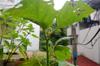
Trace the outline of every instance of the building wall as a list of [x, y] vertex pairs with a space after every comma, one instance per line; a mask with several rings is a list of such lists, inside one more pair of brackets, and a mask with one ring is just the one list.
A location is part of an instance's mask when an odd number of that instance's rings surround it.
[[0, 9], [7, 9], [11, 8], [15, 5], [21, 1], [19, 0], [0, 0]]
[[[78, 55], [83, 55], [90, 59], [93, 61], [97, 63], [100, 64], [100, 31], [99, 34], [96, 36], [96, 38], [93, 40], [93, 42], [87, 45], [80, 45], [79, 43], [81, 43], [84, 44], [87, 43], [94, 35], [100, 27], [100, 26], [97, 25], [97, 26], [91, 27], [91, 29], [90, 28], [84, 29], [83, 30], [80, 30], [79, 25], [76, 26], [76, 31], [78, 36], [78, 45], [77, 45], [77, 49], [78, 49]], [[94, 19], [94, 16], [96, 12], [95, 12], [91, 14], [91, 17], [93, 20], [99, 20], [100, 21], [100, 11], [97, 12], [97, 14]], [[71, 28], [70, 27], [67, 29], [67, 35], [71, 35]], [[92, 47], [91, 44], [94, 44], [95, 43], [95, 45]], [[88, 33], [88, 36], [87, 36], [87, 33]], [[99, 39], [96, 41], [96, 39]], [[97, 42], [95, 43], [95, 41]], [[88, 32], [89, 32], [89, 33]], [[86, 37], [87, 36], [87, 37]], [[70, 47], [71, 47], [71, 46]]]
[[[100, 32], [99, 35], [97, 35], [95, 39], [94, 39], [92, 43], [90, 43], [87, 45], [79, 45], [77, 46], [78, 50], [78, 54], [81, 55], [83, 55], [92, 60], [95, 62], [99, 63], [100, 65], [100, 40], [99, 42], [100, 38], [99, 39], [100, 35]], [[79, 31], [78, 38], [78, 43], [80, 43], [84, 44], [88, 42], [94, 35], [97, 31], [98, 30], [98, 26], [94, 26], [96, 27], [92, 27], [86, 39], [86, 35], [89, 30], [89, 28], [84, 30]], [[92, 48], [91, 44], [94, 44], [95, 43], [95, 44]], [[95, 42], [95, 41], [98, 37], [98, 39], [96, 43]], [[84, 41], [84, 39], [85, 39], [85, 40]]]
[[[88, 45], [79, 45], [77, 47], [78, 48], [78, 54], [83, 54], [85, 56], [94, 61], [94, 62], [97, 62], [98, 64], [100, 64], [100, 31], [99, 34], [96, 36], [96, 38], [89, 44]], [[79, 29], [77, 30], [77, 33], [78, 33], [78, 43], [83, 43], [84, 44], [84, 43], [87, 43], [94, 35], [100, 27], [100, 25], [99, 26], [97, 25], [97, 26], [91, 27], [91, 29], [90, 28], [84, 29], [83, 30], [80, 30]], [[97, 20], [100, 21], [100, 10], [98, 12], [95, 11], [94, 13], [91, 14], [91, 18], [92, 18], [92, 20]], [[95, 45], [92, 47], [91, 44], [94, 44], [95, 43]], [[88, 36], [86, 37], [86, 34], [88, 33]], [[77, 27], [78, 29], [79, 27]], [[94, 17], [94, 16], [96, 16]], [[86, 39], [84, 40], [84, 39]], [[89, 33], [88, 32], [89, 32]], [[97, 40], [98, 39], [98, 40]], [[97, 41], [96, 41], [97, 40]]]
[[27, 51], [38, 51], [39, 49], [39, 42], [40, 30], [40, 26], [34, 23], [33, 22], [34, 31], [33, 35], [34, 33], [37, 37], [38, 35], [38, 38], [35, 38], [31, 36], [28, 36], [29, 41], [30, 39], [31, 44], [32, 45], [27, 47]]

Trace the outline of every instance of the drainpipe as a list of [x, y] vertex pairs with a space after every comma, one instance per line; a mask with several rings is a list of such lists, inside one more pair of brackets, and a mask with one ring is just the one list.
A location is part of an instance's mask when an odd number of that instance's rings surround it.
[[72, 36], [71, 42], [72, 48], [72, 55], [73, 63], [75, 66], [79, 65], [77, 63], [78, 60], [77, 55], [78, 57], [77, 50], [77, 37], [75, 25], [74, 24], [71, 28]]

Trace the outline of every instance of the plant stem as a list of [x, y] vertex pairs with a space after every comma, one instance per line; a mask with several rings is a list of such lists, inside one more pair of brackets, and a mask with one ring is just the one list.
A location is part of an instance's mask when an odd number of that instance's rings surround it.
[[47, 66], [49, 66], [49, 48], [48, 50], [49, 47], [49, 43], [48, 45], [49, 40], [47, 39], [46, 38], [46, 43], [47, 55]]
[[[12, 38], [9, 40], [11, 41], [10, 44], [13, 44], [14, 43], [14, 39]], [[10, 54], [11, 54], [9, 50], [11, 49], [9, 47], [8, 52], [8, 58], [9, 58]], [[10, 50], [13, 51], [13, 49]], [[10, 59], [8, 59], [6, 59], [8, 60]]]
[[49, 38], [46, 32], [45, 33], [45, 29], [44, 31], [46, 43], [46, 51], [47, 55], [46, 53], [47, 57], [47, 66], [49, 66]]
[[[18, 49], [22, 42], [22, 40], [17, 46], [16, 48], [12, 49], [10, 54], [8, 55], [8, 59], [6, 60], [9, 60], [12, 56], [14, 52]], [[17, 30], [18, 33], [21, 32], [21, 31], [24, 27], [26, 25], [22, 24], [19, 26], [18, 32]], [[24, 37], [26, 37], [31, 33], [29, 33]], [[24, 52], [27, 58], [28, 58], [27, 54]], [[21, 27], [21, 25], [22, 25], [22, 26]]]
[[[12, 57], [13, 53], [17, 50], [22, 42], [22, 40], [17, 46], [16, 48], [12, 50], [10, 55], [9, 55], [7, 60], [8, 60]], [[29, 33], [25, 36], [27, 37], [29, 34]]]

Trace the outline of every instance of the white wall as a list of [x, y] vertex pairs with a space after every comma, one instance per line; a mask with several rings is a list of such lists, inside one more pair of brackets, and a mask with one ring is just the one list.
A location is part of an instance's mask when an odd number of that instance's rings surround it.
[[[96, 62], [100, 64], [100, 42], [99, 44], [100, 40], [99, 42], [100, 39], [99, 37], [99, 39], [96, 43], [92, 48], [91, 43], [87, 45], [79, 45], [77, 46], [78, 50], [78, 54], [80, 55], [81, 54], [87, 57], [95, 62]], [[84, 30], [80, 30], [79, 32], [78, 39], [78, 43], [83, 43], [83, 44], [88, 42], [94, 35], [97, 31], [98, 30], [98, 26], [94, 26], [96, 27], [92, 27], [86, 39], [85, 37], [86, 35], [89, 30], [89, 28]], [[94, 40], [93, 40], [92, 44], [94, 44], [95, 41], [99, 36], [100, 38], [100, 32], [99, 35], [98, 34]], [[83, 41], [85, 38], [86, 40], [83, 42]]]
[[[93, 61], [97, 63], [100, 64], [100, 33], [97, 35], [96, 38], [93, 40], [93, 42], [92, 42], [94, 44], [95, 41], [98, 38], [98, 40], [96, 43], [92, 48], [91, 43], [87, 45], [77, 45], [78, 55], [83, 55], [90, 59]], [[88, 29], [84, 29], [84, 30], [79, 30], [79, 27], [78, 26], [76, 27], [76, 31], [78, 35], [78, 43], [81, 43], [84, 44], [87, 43], [94, 35], [97, 31], [99, 29], [99, 26], [95, 26], [91, 28], [91, 30], [89, 31], [89, 28]], [[67, 30], [67, 35], [71, 35], [71, 28], [68, 28], [68, 30]], [[87, 38], [85, 38], [86, 37], [87, 32], [89, 32]], [[69, 47], [71, 47], [71, 45]], [[86, 39], [84, 40], [84, 39]], [[83, 41], [85, 41], [83, 42]]]
[[[82, 54], [95, 62], [98, 62], [96, 63], [100, 64], [100, 37], [99, 39], [100, 35], [100, 31], [99, 33], [93, 41], [92, 43], [94, 44], [95, 41], [98, 37], [98, 39], [94, 46], [92, 48], [91, 43], [88, 45], [78, 45], [78, 53], [81, 54]], [[86, 35], [89, 30], [89, 27], [88, 29], [80, 30], [77, 31], [79, 36], [78, 39], [78, 43], [82, 43], [82, 41], [84, 43], [87, 43], [94, 35], [100, 27], [100, 26], [95, 26], [91, 28], [89, 33], [86, 39], [85, 37]], [[100, 11], [96, 12], [95, 12], [91, 14], [91, 19], [94, 20], [99, 20], [100, 22]], [[84, 42], [83, 41], [85, 38], [85, 41]], [[94, 16], [95, 16], [95, 17], [94, 18]]]
[[[100, 37], [99, 39], [100, 35], [100, 32], [93, 41], [92, 43], [94, 44], [95, 40], [98, 38], [99, 38], [95, 45], [94, 45], [92, 48], [91, 43], [87, 45], [77, 45], [78, 51], [78, 55], [81, 55], [79, 54], [83, 55], [97, 63], [100, 64]], [[96, 33], [100, 26], [96, 26], [92, 27], [90, 31], [89, 30], [89, 28], [87, 29], [80, 30], [79, 28], [79, 24], [76, 28], [76, 31], [78, 35], [78, 43], [80, 43], [84, 44], [88, 42], [94, 35]], [[93, 20], [99, 20], [100, 22], [100, 11], [97, 12], [95, 12], [91, 14], [92, 21]], [[71, 28], [68, 28], [67, 32], [68, 30], [68, 35], [71, 35]], [[87, 35], [87, 39], [86, 36], [87, 32], [89, 32], [88, 36]], [[95, 19], [94, 16], [94, 14], [95, 15]], [[94, 13], [98, 13], [96, 14]], [[84, 39], [85, 39], [85, 40], [84, 41]]]
[[15, 5], [21, 1], [19, 0], [0, 0], [0, 9], [7, 9], [11, 8]]
[[32, 44], [30, 44], [32, 45], [27, 47], [27, 51], [38, 51], [39, 49], [39, 42], [40, 30], [40, 26], [34, 23], [33, 24], [34, 29], [34, 33], [37, 37], [38, 35], [38, 38], [33, 38], [32, 36], [28, 36], [28, 38]]

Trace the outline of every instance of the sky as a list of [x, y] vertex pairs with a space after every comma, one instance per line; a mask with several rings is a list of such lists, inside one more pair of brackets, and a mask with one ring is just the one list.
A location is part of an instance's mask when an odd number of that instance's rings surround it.
[[[66, 1], [71, 1], [69, 0], [54, 0], [54, 6], [55, 10], [60, 10], [64, 5]], [[73, 1], [77, 1], [79, 0], [75, 0]]]
[[[53, 0], [54, 2], [54, 9], [56, 10], [60, 10], [64, 5], [66, 1], [71, 1], [69, 0]], [[46, 1], [51, 1], [49, 0], [43, 0]]]
[[54, 7], [56, 10], [60, 10], [64, 5], [67, 0], [54, 0]]

